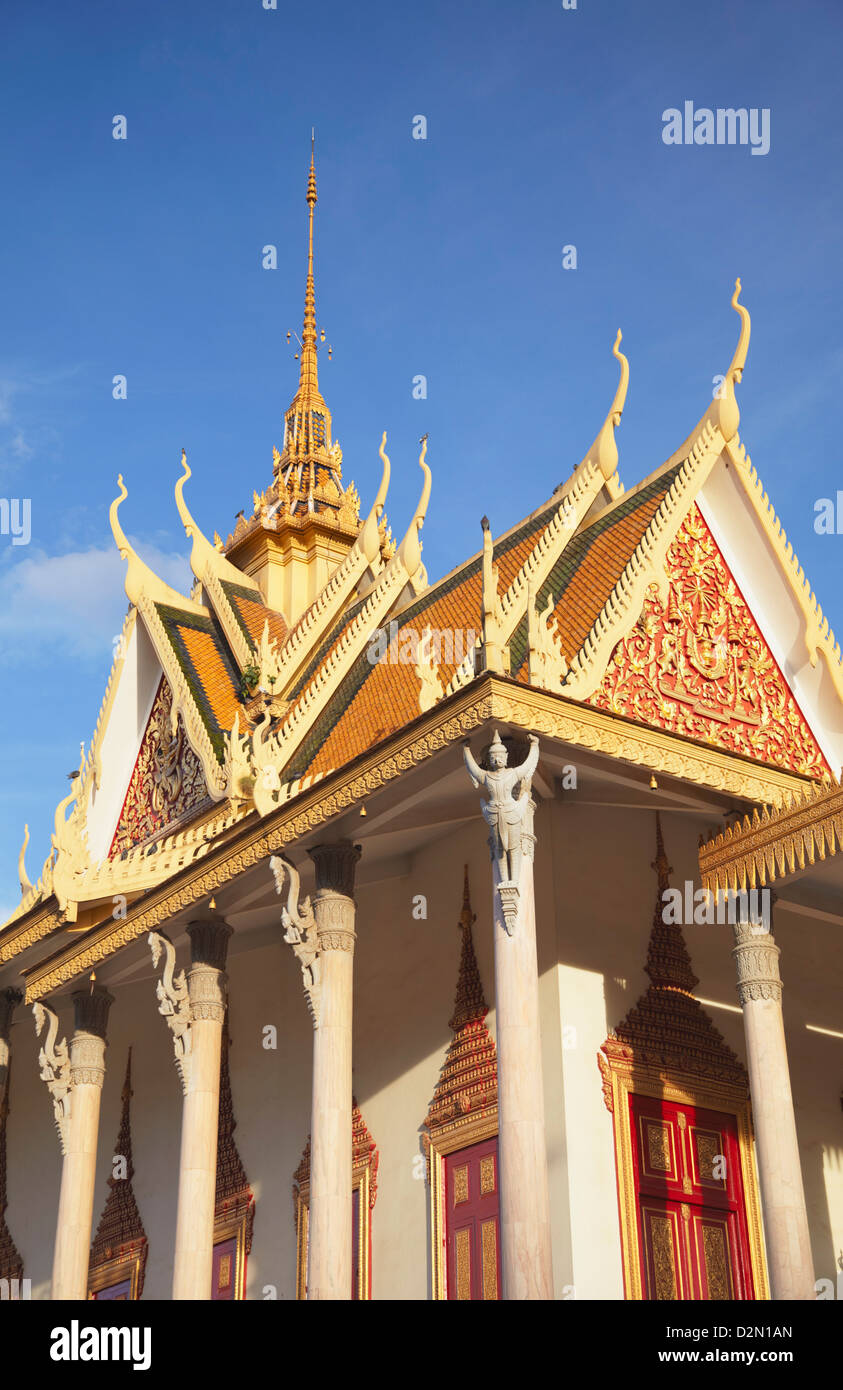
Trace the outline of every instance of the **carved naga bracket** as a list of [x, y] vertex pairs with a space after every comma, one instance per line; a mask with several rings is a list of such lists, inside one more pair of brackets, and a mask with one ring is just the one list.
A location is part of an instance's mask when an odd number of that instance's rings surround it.
[[71, 1065], [66, 1039], [56, 1042], [60, 1022], [54, 1011], [37, 1001], [33, 1006], [36, 1029], [36, 1036], [40, 1036], [46, 1021], [48, 1025], [47, 1035], [39, 1054], [40, 1077], [45, 1082], [53, 1100], [54, 1114], [62, 1155], [66, 1154], [71, 1101]]
[[174, 945], [165, 934], [160, 932], [150, 932], [148, 938], [152, 956], [153, 968], [157, 969], [163, 953], [164, 965], [161, 979], [156, 984], [159, 1012], [164, 1018], [173, 1036], [175, 1061], [181, 1081], [183, 1094], [187, 1094], [191, 1056], [191, 1011], [188, 987], [184, 969], [175, 974], [176, 954]]
[[301, 967], [304, 991], [314, 1028], [318, 1027], [320, 994], [318, 934], [310, 896], [300, 899], [300, 875], [294, 864], [283, 855], [271, 857], [270, 862], [277, 894], [283, 895], [285, 880], [289, 878], [286, 903], [282, 908], [281, 918], [284, 929], [284, 941], [291, 945]]

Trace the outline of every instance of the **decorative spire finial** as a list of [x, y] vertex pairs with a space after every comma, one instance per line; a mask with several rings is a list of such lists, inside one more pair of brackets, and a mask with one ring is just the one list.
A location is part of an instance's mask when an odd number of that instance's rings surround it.
[[735, 283], [735, 287], [731, 301], [731, 305], [741, 317], [741, 325], [738, 343], [727, 376], [736, 382], [740, 383], [747, 356], [751, 329], [751, 321], [749, 313], [745, 306], [739, 303], [739, 296], [741, 292], [741, 281], [738, 276]]
[[[293, 480], [295, 499], [291, 507], [307, 510], [309, 497], [315, 487], [325, 484], [331, 476], [339, 483], [339, 453], [331, 438], [331, 417], [318, 385], [318, 338], [315, 305], [314, 257], [314, 211], [317, 200], [315, 165], [315, 138], [312, 130], [311, 154], [306, 197], [308, 208], [308, 253], [303, 328], [297, 356], [300, 362], [298, 390], [285, 415], [284, 449], [274, 462], [276, 484], [282, 479], [285, 491]], [[293, 336], [288, 331], [287, 342]], [[324, 342], [324, 329], [320, 335]]]
[[25, 824], [23, 842], [19, 853], [18, 866], [20, 887], [22, 897], [33, 887], [28, 877], [25, 866], [25, 855], [27, 846], [29, 842], [29, 835], [28, 824]]
[[659, 812], [656, 812], [656, 857], [651, 866], [657, 874], [658, 888], [645, 970], [655, 988], [679, 991], [691, 995], [699, 979], [694, 975], [688, 950], [680, 927], [677, 923], [666, 920], [667, 904], [664, 893], [669, 889], [670, 868], [665, 849]]
[[737, 435], [740, 419], [740, 412], [735, 393], [735, 384], [741, 382], [749, 345], [751, 326], [749, 311], [739, 302], [741, 282], [737, 277], [730, 304], [740, 316], [741, 324], [738, 342], [729, 369], [720, 382], [706, 417], [715, 428], [719, 428], [727, 444]]
[[463, 904], [458, 925], [461, 932], [462, 942], [454, 1012], [448, 1024], [455, 1033], [468, 1023], [485, 1018], [488, 1008], [484, 996], [473, 945], [472, 927], [477, 918], [471, 907], [467, 864], [464, 869]]
[[620, 349], [622, 334], [619, 328], [612, 350], [613, 354], [620, 364], [620, 378], [612, 404], [603, 425], [585, 460], [599, 468], [606, 483], [613, 477], [617, 471], [618, 453], [615, 437], [615, 429], [620, 423], [627, 395], [629, 382], [629, 363], [627, 357]]

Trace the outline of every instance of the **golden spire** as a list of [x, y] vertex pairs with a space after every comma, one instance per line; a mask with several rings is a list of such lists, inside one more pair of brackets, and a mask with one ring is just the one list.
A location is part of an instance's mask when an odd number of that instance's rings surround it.
[[665, 922], [665, 895], [670, 886], [670, 874], [672, 870], [666, 855], [659, 812], [656, 811], [656, 857], [651, 866], [657, 874], [658, 888], [646, 963], [644, 968], [652, 983], [650, 988], [678, 991], [691, 995], [698, 981], [692, 970], [691, 960], [680, 925]]
[[316, 396], [321, 401], [318, 385], [317, 356], [317, 338], [315, 308], [315, 290], [313, 268], [313, 245], [314, 211], [317, 200], [314, 137], [312, 132], [310, 165], [306, 198], [309, 210], [308, 257], [300, 375], [299, 396]]
[[339, 464], [332, 447], [330, 414], [319, 389], [318, 378], [318, 339], [315, 306], [315, 288], [313, 264], [314, 211], [317, 199], [314, 140], [312, 135], [311, 156], [306, 197], [308, 208], [308, 253], [303, 330], [301, 342], [299, 384], [297, 392], [285, 416], [285, 435], [283, 452], [275, 461], [276, 482], [281, 476], [287, 489], [295, 491], [298, 500], [306, 501], [314, 488], [324, 484], [332, 472], [339, 482]]
[[463, 904], [458, 925], [461, 933], [461, 956], [459, 968], [454, 1013], [448, 1024], [456, 1033], [468, 1023], [484, 1019], [488, 1009], [484, 996], [472, 940], [472, 927], [477, 918], [471, 908], [468, 872], [468, 865], [464, 866]]

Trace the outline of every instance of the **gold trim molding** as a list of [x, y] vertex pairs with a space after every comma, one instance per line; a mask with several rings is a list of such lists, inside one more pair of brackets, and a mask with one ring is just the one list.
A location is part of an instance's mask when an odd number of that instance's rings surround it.
[[[623, 719], [516, 682], [485, 675], [394, 736], [381, 747], [296, 795], [265, 819], [250, 815], [227, 835], [226, 842], [131, 904], [124, 920], [108, 920], [78, 936], [52, 956], [22, 972], [26, 980], [26, 1004], [41, 999], [183, 911], [217, 893], [240, 874], [293, 843], [410, 770], [490, 721], [513, 724], [626, 762], [750, 800], [779, 804], [787, 793], [804, 785], [803, 779], [774, 767], [762, 766]], [[54, 907], [50, 921], [54, 929], [63, 925]], [[21, 940], [28, 936], [32, 923], [18, 926]], [[41, 918], [42, 936], [50, 931], [49, 921]]]
[[801, 789], [801, 794], [790, 797], [779, 808], [758, 810], [713, 836], [699, 847], [699, 861], [702, 885], [710, 891], [745, 890], [768, 885], [809, 868], [819, 861], [835, 857], [843, 846], [843, 787], [815, 783]]
[[422, 1137], [427, 1156], [430, 1200], [431, 1279], [433, 1301], [447, 1300], [446, 1194], [445, 1159], [449, 1154], [495, 1137], [498, 1133], [498, 1107], [495, 1103], [477, 1114], [464, 1116]]

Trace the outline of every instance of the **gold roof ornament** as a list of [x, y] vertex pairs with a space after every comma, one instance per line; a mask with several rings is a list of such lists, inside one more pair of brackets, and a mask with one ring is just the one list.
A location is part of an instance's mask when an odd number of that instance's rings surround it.
[[34, 887], [28, 877], [25, 866], [25, 855], [27, 846], [29, 842], [29, 835], [28, 824], [25, 824], [24, 831], [24, 836], [18, 859], [18, 869], [21, 894], [23, 896]]
[[422, 490], [412, 521], [398, 549], [398, 557], [404, 566], [417, 594], [427, 587], [427, 575], [421, 560], [422, 543], [420, 539], [420, 533], [423, 526], [430, 497], [432, 482], [431, 470], [426, 462], [427, 435], [420, 441], [422, 446], [418, 462], [424, 474]]
[[740, 315], [741, 323], [738, 342], [731, 363], [723, 381], [718, 386], [707, 417], [713, 425], [719, 428], [725, 442], [729, 443], [737, 434], [740, 421], [740, 413], [735, 394], [735, 385], [741, 382], [747, 356], [751, 329], [751, 322], [748, 310], [738, 301], [741, 290], [741, 279], [737, 277], [730, 305]]
[[618, 460], [618, 452], [615, 440], [615, 429], [620, 424], [628, 390], [629, 380], [629, 362], [624, 353], [619, 350], [622, 339], [622, 330], [618, 329], [612, 352], [620, 364], [620, 377], [617, 389], [607, 417], [586, 458], [601, 470], [604, 481], [609, 482], [617, 472]]
[[184, 497], [184, 485], [192, 475], [184, 448], [181, 457], [182, 473], [175, 485], [175, 502], [187, 537], [192, 540], [190, 563], [194, 576], [205, 584], [212, 577], [218, 580], [226, 579], [241, 586], [254, 587], [255, 593], [259, 592], [257, 584], [246, 574], [232, 565], [204, 535], [189, 510]]
[[340, 482], [339, 453], [333, 448], [331, 415], [320, 391], [318, 380], [318, 339], [315, 306], [315, 287], [313, 263], [314, 210], [317, 200], [314, 142], [312, 138], [306, 201], [308, 205], [308, 252], [303, 329], [298, 356], [300, 361], [298, 390], [285, 415], [284, 445], [280, 455], [274, 450], [275, 483], [283, 483], [284, 489], [295, 493], [300, 510], [307, 510], [311, 494], [330, 479]]
[[118, 513], [120, 506], [128, 495], [122, 476], [118, 475], [119, 495], [112, 501], [109, 511], [109, 519], [114, 539], [121, 556], [128, 564], [125, 582], [125, 590], [130, 602], [137, 606], [142, 599], [147, 599], [154, 603], [161, 603], [172, 605], [185, 611], [205, 614], [205, 608], [177, 591], [160, 579], [140, 558], [128, 540], [119, 521]]

